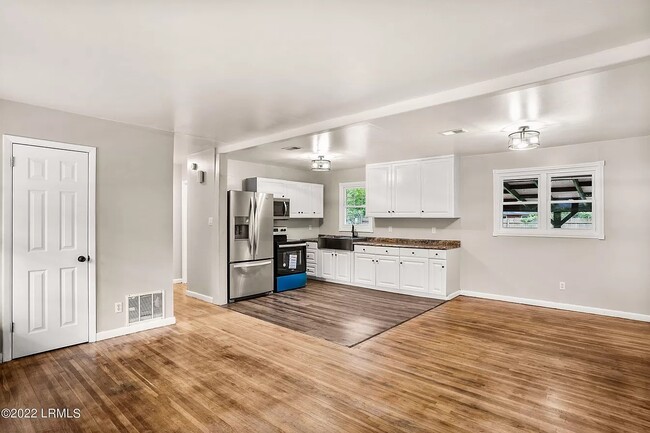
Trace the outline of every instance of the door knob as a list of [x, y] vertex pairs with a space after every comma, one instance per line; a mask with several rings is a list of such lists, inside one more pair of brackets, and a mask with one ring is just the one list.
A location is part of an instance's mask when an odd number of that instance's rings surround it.
[[78, 260], [77, 258], [78, 261], [84, 263], [82, 262], [86, 262], [87, 259], [86, 256], [78, 256]]

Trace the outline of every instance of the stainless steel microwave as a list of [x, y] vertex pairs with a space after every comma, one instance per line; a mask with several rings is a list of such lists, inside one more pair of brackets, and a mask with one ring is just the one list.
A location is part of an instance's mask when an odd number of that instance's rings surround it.
[[290, 218], [290, 199], [284, 198], [274, 198], [273, 205], [273, 215], [275, 220], [284, 220]]

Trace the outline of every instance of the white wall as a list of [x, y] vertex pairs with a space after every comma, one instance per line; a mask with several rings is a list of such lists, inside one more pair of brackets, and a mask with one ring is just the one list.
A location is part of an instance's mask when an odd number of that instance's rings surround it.
[[[434, 239], [460, 239], [462, 244], [461, 287], [465, 290], [645, 314], [650, 313], [650, 145], [650, 137], [635, 138], [540, 149], [528, 152], [509, 152], [461, 157], [461, 219], [454, 220], [376, 219], [374, 236]], [[605, 240], [540, 238], [492, 237], [492, 170], [499, 169], [591, 162], [605, 160]], [[338, 182], [364, 181], [366, 171], [362, 168], [330, 173], [326, 182], [325, 217], [321, 233], [338, 233]], [[559, 291], [559, 281], [566, 281], [566, 291]], [[432, 234], [431, 227], [437, 227], [437, 234]]]
[[127, 294], [161, 290], [165, 291], [166, 317], [173, 317], [172, 268], [172, 135], [168, 133], [8, 101], [0, 100], [0, 133], [97, 147], [97, 332], [105, 331], [125, 326], [127, 313], [114, 314], [114, 302], [124, 302]]

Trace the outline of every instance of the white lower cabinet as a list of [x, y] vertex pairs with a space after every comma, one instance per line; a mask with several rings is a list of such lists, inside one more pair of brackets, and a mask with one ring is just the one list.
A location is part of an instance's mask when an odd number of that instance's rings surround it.
[[460, 289], [459, 278], [459, 250], [434, 250], [407, 248], [368, 246], [357, 245], [355, 249], [353, 260], [354, 265], [352, 283], [356, 285], [381, 290], [412, 295], [442, 299], [449, 299], [457, 294]]
[[393, 291], [399, 290], [400, 280], [400, 261], [399, 257], [387, 256], [378, 256], [376, 259], [376, 263], [375, 284], [377, 288]]
[[429, 258], [411, 257], [400, 257], [400, 281], [399, 285], [400, 291], [407, 292], [427, 293], [429, 290]]
[[306, 273], [308, 277], [319, 277], [319, 262], [321, 261], [319, 258], [320, 252], [317, 247], [317, 242], [307, 242], [306, 255]]
[[360, 253], [355, 253], [354, 258], [354, 278], [353, 282], [356, 284], [366, 286], [374, 286], [376, 278], [375, 259], [375, 255]]
[[351, 283], [351, 253], [347, 251], [333, 250], [322, 250], [320, 257], [320, 272], [319, 276], [327, 280], [345, 283]]
[[446, 271], [446, 260], [429, 259], [429, 289], [430, 293], [436, 296], [446, 296]]
[[335, 254], [336, 269], [335, 276], [336, 281], [351, 283], [351, 252], [347, 251], [337, 251]]

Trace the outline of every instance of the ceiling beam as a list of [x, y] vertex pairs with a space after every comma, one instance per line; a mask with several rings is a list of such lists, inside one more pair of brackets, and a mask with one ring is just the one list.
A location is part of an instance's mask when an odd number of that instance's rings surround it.
[[579, 195], [581, 200], [585, 200], [586, 198], [586, 196], [583, 190], [579, 181], [580, 180], [574, 179], [572, 179], [574, 186]]
[[376, 108], [317, 122], [288, 129], [242, 141], [223, 144], [218, 147], [219, 152], [226, 153], [305, 135], [338, 128], [361, 122], [367, 122], [380, 118], [475, 97], [494, 94], [539, 83], [543, 83], [566, 78], [572, 75], [604, 69], [650, 57], [650, 38], [633, 43], [543, 66], [520, 72], [416, 98], [401, 101]]

